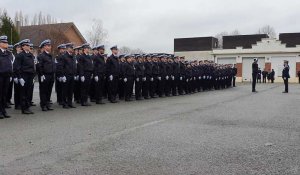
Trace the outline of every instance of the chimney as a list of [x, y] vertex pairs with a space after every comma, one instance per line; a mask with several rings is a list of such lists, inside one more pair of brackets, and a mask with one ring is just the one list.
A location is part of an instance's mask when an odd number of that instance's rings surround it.
[[16, 29], [19, 35], [20, 35], [20, 21], [16, 21]]

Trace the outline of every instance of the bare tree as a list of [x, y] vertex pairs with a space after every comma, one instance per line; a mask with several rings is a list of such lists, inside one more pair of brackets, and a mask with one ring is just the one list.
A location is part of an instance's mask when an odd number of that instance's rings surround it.
[[219, 32], [216, 36], [215, 34], [215, 38], [219, 39], [218, 40], [218, 48], [223, 48], [223, 36], [227, 36], [228, 34], [229, 33], [225, 31], [220, 33]]
[[88, 41], [92, 46], [96, 46], [100, 44], [105, 44], [103, 43], [107, 42], [108, 34], [107, 30], [103, 28], [103, 24], [101, 20], [99, 19], [93, 19], [93, 23], [89, 31], [87, 31], [87, 35]]
[[257, 33], [260, 34], [266, 34], [271, 38], [276, 38], [276, 34], [277, 35], [274, 28], [272, 26], [268, 25], [264, 26], [260, 28], [259, 29]]
[[231, 35], [240, 35], [240, 31], [236, 29], [229, 34]]
[[124, 55], [131, 54], [144, 54], [145, 52], [141, 49], [139, 48], [133, 49], [127, 46], [124, 46], [120, 48], [119, 51], [120, 54], [126, 54]]

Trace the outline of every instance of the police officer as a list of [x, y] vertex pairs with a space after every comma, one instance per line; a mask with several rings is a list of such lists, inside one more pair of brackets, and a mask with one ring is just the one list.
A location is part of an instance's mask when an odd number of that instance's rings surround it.
[[108, 79], [108, 83], [109, 99], [111, 103], [117, 103], [116, 97], [118, 88], [118, 84], [120, 71], [120, 65], [118, 59], [118, 51], [119, 51], [117, 46], [114, 46], [110, 48], [112, 53], [111, 55], [107, 60], [106, 68]]
[[88, 102], [88, 98], [91, 82], [91, 81], [93, 77], [93, 73], [94, 69], [93, 65], [93, 61], [89, 54], [91, 47], [90, 49], [90, 44], [86, 43], [82, 45], [83, 52], [82, 55], [79, 56], [78, 62], [79, 76], [81, 83], [81, 88], [80, 86], [81, 92], [81, 106], [91, 106], [90, 102], [89, 104]]
[[66, 51], [63, 56], [62, 63], [61, 61], [62, 67], [62, 75], [61, 79], [64, 81], [62, 91], [62, 98], [64, 106], [62, 107], [67, 108], [76, 108], [73, 104], [73, 97], [74, 87], [75, 81], [77, 77], [77, 63], [76, 59], [73, 55], [73, 44], [71, 43], [67, 43], [66, 45], [65, 43]]
[[143, 82], [147, 81], [146, 80], [146, 78], [144, 74], [145, 72], [145, 68], [143, 60], [142, 55], [137, 55], [137, 62], [135, 64], [135, 94], [136, 100], [142, 100], [142, 90]]
[[77, 67], [77, 71], [75, 79], [74, 88], [74, 99], [76, 102], [76, 103], [80, 104], [80, 86], [81, 84], [79, 76], [78, 61], [79, 58], [82, 53], [81, 50], [82, 50], [81, 46], [78, 46], [74, 48], [74, 57], [76, 61]]
[[282, 71], [282, 77], [284, 81], [285, 89], [283, 92], [283, 93], [287, 93], [289, 92], [288, 87], [288, 80], [290, 77], [289, 72], [290, 66], [289, 68], [288, 62], [286, 59], [284, 62], [284, 69]]
[[58, 104], [63, 106], [63, 108], [68, 108], [68, 107], [63, 100], [63, 87], [66, 82], [66, 78], [63, 74], [63, 66], [64, 56], [66, 48], [65, 44], [61, 44], [57, 46], [58, 52], [58, 54], [55, 59], [56, 66], [55, 83], [55, 87], [57, 95], [57, 100]]
[[7, 94], [6, 96], [9, 86], [9, 84], [12, 78], [13, 69], [12, 58], [12, 53], [8, 51], [7, 52], [8, 45], [7, 36], [0, 36], [0, 119], [6, 118], [10, 118], [10, 117], [7, 113], [5, 108], [6, 106], [6, 100]]
[[124, 79], [123, 77], [124, 85], [124, 89], [125, 101], [132, 101], [133, 86], [134, 82], [135, 72], [135, 68], [133, 62], [132, 57], [131, 55], [127, 55], [125, 56], [126, 62], [124, 64]]
[[40, 104], [42, 111], [48, 111], [53, 110], [50, 106], [50, 101], [55, 78], [54, 78], [56, 70], [56, 62], [54, 58], [52, 57], [51, 52], [52, 47], [51, 42], [51, 40], [47, 39], [40, 44], [40, 48], [44, 50], [43, 51], [38, 57], [38, 64], [40, 73], [39, 77], [40, 87], [39, 85], [40, 93]]
[[[6, 108], [11, 108], [10, 104], [11, 105], [15, 105], [11, 102], [13, 87], [13, 83], [12, 78], [9, 84], [9, 87], [7, 91], [6, 104]], [[11, 53], [13, 52], [13, 48], [15, 48], [11, 45], [8, 45], [7, 51], [8, 51], [12, 54], [11, 58], [12, 65], [15, 59], [14, 55]]]
[[258, 71], [258, 62], [257, 64], [258, 60], [257, 58], [254, 58], [254, 62], [252, 64], [252, 92], [257, 92], [256, 89], [256, 82]]
[[[16, 66], [17, 68], [16, 63], [17, 63], [16, 60], [13, 64], [13, 78], [14, 86], [13, 84], [14, 88], [13, 87], [14, 91], [14, 98], [15, 108], [16, 110], [20, 110], [21, 109], [21, 105], [20, 90], [21, 87], [19, 81], [18, 83], [18, 79], [16, 71]], [[17, 43], [14, 45], [15, 51], [16, 49], [15, 58], [22, 52], [22, 48], [20, 44], [21, 43]]]
[[119, 100], [124, 100], [125, 94], [124, 95], [125, 91], [124, 90], [125, 86], [125, 82], [123, 81], [124, 77], [124, 67], [126, 62], [125, 55], [123, 54], [118, 56], [120, 57], [118, 58], [119, 60], [120, 71], [118, 83], [118, 92]]
[[104, 45], [100, 45], [95, 48], [99, 51], [98, 52], [93, 58], [94, 66], [94, 73], [95, 91], [95, 96], [96, 104], [106, 104], [102, 101], [103, 99], [103, 94], [105, 86], [105, 75], [106, 71], [105, 54], [104, 56], [105, 51], [105, 47]]
[[30, 109], [31, 103], [30, 94], [32, 89], [34, 76], [35, 76], [35, 65], [34, 61], [35, 59], [34, 55], [30, 52], [30, 41], [29, 39], [25, 39], [20, 42], [20, 44], [22, 48], [22, 52], [17, 55], [16, 54], [16, 58], [15, 62], [16, 62], [14, 69], [15, 67], [15, 75], [17, 79], [18, 77], [18, 82], [20, 86], [20, 93], [22, 114], [33, 114], [33, 113]]
[[237, 70], [236, 65], [235, 63], [232, 69], [232, 77], [233, 87], [236, 87], [236, 80]]
[[153, 86], [151, 85], [153, 81], [152, 69], [153, 67], [152, 59], [150, 54], [149, 54], [147, 55], [146, 56], [146, 60], [144, 64], [145, 68], [144, 74], [146, 79], [143, 84], [143, 93], [144, 99], [150, 99], [150, 97], [154, 97], [154, 93], [151, 88]]

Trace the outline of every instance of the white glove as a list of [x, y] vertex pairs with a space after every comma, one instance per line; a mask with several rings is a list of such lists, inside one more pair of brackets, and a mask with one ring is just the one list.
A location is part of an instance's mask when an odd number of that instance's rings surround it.
[[113, 75], [110, 75], [109, 78], [110, 81], [114, 80], [113, 79]]
[[286, 80], [285, 76], [283, 79]]
[[124, 82], [126, 83], [127, 82], [127, 78], [124, 78]]
[[35, 82], [35, 77], [33, 80], [33, 85]]
[[201, 76], [199, 76], [198, 79], [201, 80]]
[[158, 80], [161, 81], [161, 77], [158, 77]]
[[82, 75], [80, 79], [82, 83], [83, 82], [85, 81], [85, 77], [83, 76]]
[[141, 80], [146, 81], [146, 77], [145, 77]]
[[180, 77], [180, 81], [184, 80], [183, 79], [183, 77]]
[[41, 82], [44, 82], [45, 78], [45, 76], [43, 74], [41, 77]]
[[203, 76], [203, 79], [206, 79], [206, 76]]
[[187, 80], [186, 78], [186, 82], [189, 82], [188, 78]]
[[60, 82], [62, 82], [62, 77], [58, 77], [57, 80]]
[[22, 87], [25, 85], [25, 82], [23, 78], [22, 78], [20, 79], [19, 80], [19, 81]]
[[13, 79], [11, 78], [13, 77], [10, 77], [10, 81], [11, 83]]
[[77, 76], [74, 76], [74, 80], [77, 81]]
[[152, 82], [155, 80], [152, 78], [149, 80]]
[[93, 79], [93, 73], [91, 76], [91, 79]]
[[194, 77], [194, 80], [196, 80], [196, 77]]
[[17, 84], [18, 84], [18, 78], [14, 78], [14, 83]]
[[61, 77], [63, 83], [66, 83], [67, 80], [65, 76]]
[[166, 80], [170, 79], [169, 78], [169, 76], [166, 76]]
[[97, 76], [94, 77], [95, 82], [98, 82], [99, 81], [99, 77]]
[[175, 77], [173, 76], [171, 77], [174, 82], [175, 78]]
[[139, 82], [139, 78], [136, 78], [136, 81]]

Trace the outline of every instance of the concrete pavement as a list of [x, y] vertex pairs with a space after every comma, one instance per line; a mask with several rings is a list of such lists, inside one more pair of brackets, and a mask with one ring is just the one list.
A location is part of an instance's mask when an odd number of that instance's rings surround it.
[[125, 103], [98, 105], [67, 110], [61, 108], [54, 105], [55, 110], [44, 113], [38, 107], [34, 108], [35, 115], [24, 116], [20, 115], [20, 111], [8, 111], [14, 118], [0, 120], [0, 174], [6, 175], [27, 174], [47, 174], [51, 175], [66, 174], [100, 174], [121, 175], [125, 174], [136, 175], [145, 174], [170, 175], [179, 174], [190, 175], [197, 174], [226, 175], [265, 174], [296, 175], [300, 174], [300, 88], [298, 84], [290, 85], [290, 94], [282, 94], [283, 84], [276, 84], [258, 85], [258, 93], [251, 93], [251, 86], [247, 84], [238, 87], [220, 91], [211, 91], [190, 95]]

